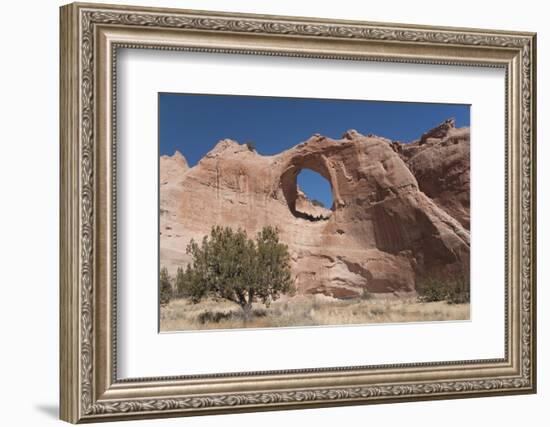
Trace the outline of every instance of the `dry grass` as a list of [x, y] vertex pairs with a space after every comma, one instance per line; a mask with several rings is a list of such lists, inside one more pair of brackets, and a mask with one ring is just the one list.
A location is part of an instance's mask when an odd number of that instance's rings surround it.
[[[469, 320], [470, 304], [448, 304], [442, 301], [436, 302], [418, 302], [416, 298], [383, 298], [340, 300], [316, 295], [314, 296], [300, 296], [275, 302], [267, 309], [262, 305], [254, 305], [255, 315], [248, 323], [243, 320], [240, 308], [233, 303], [226, 301], [205, 300], [195, 305], [185, 299], [175, 299], [161, 309], [161, 331], [203, 330], [212, 329], [257, 328], [303, 326], [358, 324], [418, 322], [456, 320]], [[217, 321], [210, 320], [217, 314], [221, 320]]]

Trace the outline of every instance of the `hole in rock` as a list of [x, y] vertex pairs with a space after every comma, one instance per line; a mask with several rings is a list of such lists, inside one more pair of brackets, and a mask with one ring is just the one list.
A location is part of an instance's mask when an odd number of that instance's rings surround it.
[[311, 221], [316, 221], [327, 220], [332, 215], [333, 201], [332, 190], [330, 182], [320, 174], [310, 169], [301, 169], [296, 176], [296, 188], [297, 194], [295, 206], [295, 215]]

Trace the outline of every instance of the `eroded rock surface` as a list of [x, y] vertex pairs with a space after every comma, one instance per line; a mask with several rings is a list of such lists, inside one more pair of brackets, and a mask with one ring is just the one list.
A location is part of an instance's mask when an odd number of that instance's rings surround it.
[[455, 128], [455, 120], [448, 120], [426, 133], [418, 140], [410, 144], [401, 144], [400, 154], [417, 180], [421, 191], [431, 198], [439, 206], [456, 219], [469, 230], [470, 226], [470, 128]]
[[[171, 271], [190, 262], [185, 250], [191, 238], [200, 239], [216, 224], [245, 229], [251, 237], [265, 225], [273, 225], [279, 228], [282, 240], [289, 245], [296, 288], [299, 293], [319, 293], [340, 298], [357, 296], [365, 292], [413, 292], [418, 281], [426, 276], [455, 274], [462, 271], [469, 262], [470, 243], [469, 222], [469, 129], [455, 129], [453, 121], [448, 121], [411, 144], [404, 144], [373, 135], [366, 136], [350, 129], [339, 141], [317, 135], [277, 155], [263, 156], [232, 140], [222, 140], [195, 166], [190, 169], [180, 153], [171, 157], [163, 156], [160, 161], [160, 238], [161, 263]], [[296, 177], [303, 168], [311, 169], [326, 178], [331, 184], [334, 204], [330, 210], [312, 204], [297, 187]]]

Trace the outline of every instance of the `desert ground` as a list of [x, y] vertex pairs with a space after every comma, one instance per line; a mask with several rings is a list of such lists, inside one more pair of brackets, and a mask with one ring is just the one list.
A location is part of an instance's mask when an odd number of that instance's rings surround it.
[[173, 299], [165, 306], [161, 307], [160, 316], [161, 332], [171, 331], [204, 330], [243, 328], [259, 328], [331, 325], [389, 323], [464, 320], [468, 320], [470, 315], [470, 304], [450, 304], [444, 301], [430, 302], [419, 302], [416, 297], [375, 297], [367, 299], [357, 298], [343, 300], [317, 295], [300, 295], [273, 302], [268, 309], [260, 304], [254, 304], [254, 315], [248, 322], [244, 321], [240, 308], [235, 304], [228, 301], [208, 299], [195, 304], [184, 298]]

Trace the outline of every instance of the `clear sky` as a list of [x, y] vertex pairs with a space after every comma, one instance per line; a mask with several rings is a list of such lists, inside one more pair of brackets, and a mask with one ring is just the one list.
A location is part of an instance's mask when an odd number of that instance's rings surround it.
[[[159, 97], [159, 150], [161, 155], [172, 155], [177, 149], [185, 156], [190, 166], [194, 165], [222, 139], [229, 138], [241, 143], [254, 142], [258, 153], [266, 155], [276, 154], [298, 144], [316, 133], [338, 140], [347, 129], [355, 129], [364, 134], [371, 133], [403, 142], [410, 142], [420, 137], [423, 133], [449, 118], [454, 116], [457, 127], [470, 126], [470, 105], [457, 104], [411, 103], [395, 102], [269, 97], [183, 94], [161, 93]], [[313, 171], [303, 171], [298, 178], [298, 184], [309, 197], [318, 199], [330, 208], [332, 197], [329, 183]]]

